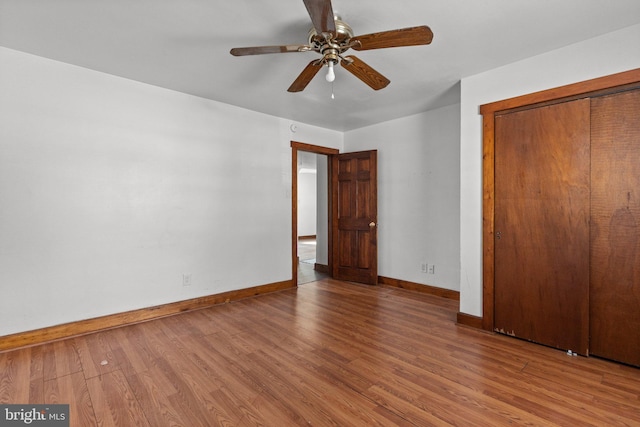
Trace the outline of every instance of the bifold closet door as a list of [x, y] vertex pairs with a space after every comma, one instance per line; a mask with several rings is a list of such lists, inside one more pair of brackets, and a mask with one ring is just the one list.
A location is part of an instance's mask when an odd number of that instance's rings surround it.
[[495, 119], [495, 257], [494, 326], [497, 331], [539, 343], [584, 354], [588, 354], [589, 322], [589, 232], [590, 190], [590, 100], [584, 99], [499, 115]]
[[640, 366], [640, 90], [636, 90], [592, 99], [592, 164], [591, 181], [592, 185], [591, 258], [590, 323], [591, 337], [590, 350], [591, 354], [626, 363]]

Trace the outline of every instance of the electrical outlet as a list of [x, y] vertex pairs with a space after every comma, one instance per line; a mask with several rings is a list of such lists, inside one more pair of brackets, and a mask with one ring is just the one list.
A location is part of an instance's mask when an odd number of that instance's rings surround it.
[[435, 265], [431, 264], [429, 265], [428, 266], [428, 274], [435, 274]]
[[422, 263], [421, 266], [421, 270], [423, 273], [427, 273], [428, 264], [426, 263]]
[[186, 287], [187, 286], [191, 286], [192, 282], [192, 279], [191, 274], [183, 274], [183, 280], [182, 285]]

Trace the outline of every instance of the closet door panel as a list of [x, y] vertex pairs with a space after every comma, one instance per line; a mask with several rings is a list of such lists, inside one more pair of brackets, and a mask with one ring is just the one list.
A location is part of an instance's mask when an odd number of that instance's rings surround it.
[[592, 99], [592, 163], [591, 180], [592, 184], [591, 255], [590, 321], [591, 337], [590, 350], [592, 354], [634, 365], [640, 366], [640, 90]]
[[588, 98], [496, 116], [495, 157], [495, 263], [494, 323], [497, 331], [561, 349], [568, 349], [584, 354], [588, 354], [589, 260], [590, 110]]

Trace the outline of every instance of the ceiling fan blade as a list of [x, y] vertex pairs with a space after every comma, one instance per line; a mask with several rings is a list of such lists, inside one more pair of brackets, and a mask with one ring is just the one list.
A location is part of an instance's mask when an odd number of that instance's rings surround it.
[[319, 60], [314, 60], [309, 63], [288, 89], [288, 92], [299, 92], [305, 89], [305, 88], [323, 66], [323, 63]]
[[268, 46], [246, 47], [235, 48], [231, 49], [230, 53], [235, 56], [259, 55], [262, 54], [283, 53], [296, 52], [303, 52], [311, 50], [310, 46], [302, 45], [284, 45], [282, 46]]
[[336, 30], [332, 5], [330, 0], [303, 0], [309, 14], [314, 27], [318, 34], [327, 33], [335, 34]]
[[369, 34], [360, 36], [355, 36], [350, 40], [357, 41], [352, 48], [358, 51], [384, 48], [408, 46], [423, 45], [430, 44], [433, 38], [433, 34], [431, 30], [428, 26], [418, 26]]
[[346, 57], [340, 62], [341, 66], [375, 90], [380, 90], [387, 86], [391, 82], [389, 80], [370, 66], [355, 56], [350, 55]]

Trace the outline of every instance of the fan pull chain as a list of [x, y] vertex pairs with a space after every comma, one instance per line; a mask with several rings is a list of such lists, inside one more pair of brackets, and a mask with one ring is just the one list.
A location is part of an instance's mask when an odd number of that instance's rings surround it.
[[332, 88], [331, 95], [331, 99], [335, 99], [334, 92], [334, 84], [335, 83], [331, 82]]

